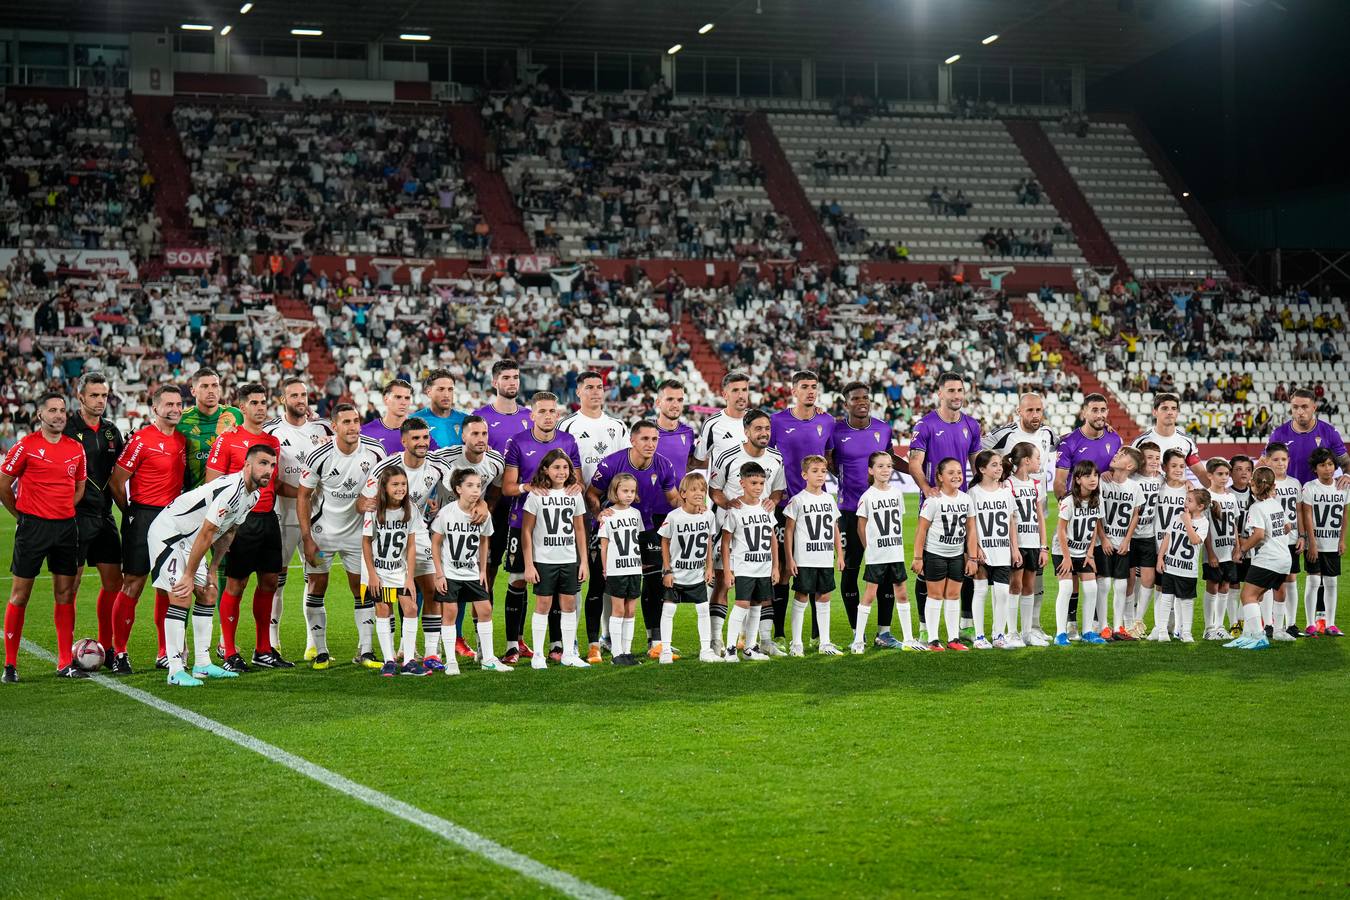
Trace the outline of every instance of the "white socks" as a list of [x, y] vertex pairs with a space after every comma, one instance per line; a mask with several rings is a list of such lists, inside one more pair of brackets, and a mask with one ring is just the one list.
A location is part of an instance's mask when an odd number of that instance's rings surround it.
[[809, 605], [805, 599], [796, 598], [792, 602], [790, 613], [790, 639], [793, 644], [802, 644], [804, 617]]
[[534, 612], [531, 617], [531, 633], [534, 651], [538, 653], [546, 653], [548, 617], [547, 613]]
[[[432, 657], [439, 657], [440, 644], [444, 627], [442, 617], [438, 616], [425, 616], [422, 621], [423, 626], [425, 647], [425, 656]], [[454, 639], [450, 637], [446, 645], [448, 651], [453, 651], [454, 645]], [[450, 617], [450, 621], [453, 631], [454, 617]]]
[[761, 606], [761, 613], [758, 644], [762, 646], [766, 645], [772, 642], [773, 638], [773, 623], [772, 607], [765, 607]]
[[[991, 632], [996, 636], [1008, 633], [1007, 618], [1008, 596], [1008, 586], [995, 583], [991, 586], [993, 599]], [[980, 617], [977, 613], [977, 635], [979, 632]]]
[[1273, 625], [1274, 617], [1274, 605], [1275, 607], [1274, 594], [1271, 590], [1263, 593], [1260, 603], [1260, 616], [1259, 625]]
[[1172, 594], [1159, 594], [1155, 612], [1155, 626], [1152, 633], [1169, 636], [1174, 598]]
[[710, 609], [710, 603], [706, 601], [695, 605], [698, 633], [700, 643], [700, 652], [711, 651], [712, 631]]
[[608, 619], [608, 633], [610, 642], [612, 656], [620, 656], [627, 652], [624, 648], [625, 620], [622, 615], [615, 615], [611, 607], [611, 613]]
[[1056, 636], [1067, 633], [1069, 621], [1069, 611], [1070, 599], [1073, 592], [1073, 580], [1071, 576], [1059, 582], [1056, 604]]
[[831, 604], [829, 600], [814, 602], [818, 626], [820, 633], [820, 644], [832, 644], [830, 625], [830, 612]]
[[400, 654], [404, 662], [410, 662], [416, 658], [416, 648], [419, 619], [415, 616], [405, 616], [402, 620]]
[[304, 607], [304, 615], [307, 627], [307, 647], [313, 646], [318, 653], [328, 653], [328, 648], [326, 640], [326, 626], [327, 614], [322, 597], [307, 594]]
[[987, 580], [975, 579], [974, 584], [972, 603], [972, 626], [976, 637], [984, 637], [984, 617], [985, 605], [989, 590], [989, 584]]
[[391, 620], [377, 618], [373, 621], [375, 633], [378, 639], [382, 657], [385, 662], [393, 661], [394, 657], [393, 635], [391, 629], [385, 624]]
[[1241, 611], [1243, 622], [1243, 635], [1249, 637], [1264, 637], [1261, 603], [1248, 603], [1241, 606]]
[[676, 603], [663, 603], [660, 624], [660, 640], [663, 652], [668, 652], [672, 644], [673, 623], [677, 608]]
[[725, 645], [727, 653], [734, 653], [736, 649], [736, 644], [742, 633], [750, 611], [750, 609], [735, 605], [730, 608], [727, 623], [727, 629]]
[[[576, 642], [578, 622], [578, 612], [574, 609], [569, 612], [565, 611], [561, 613], [562, 655], [564, 660], [575, 658], [577, 654]], [[631, 627], [632, 619], [627, 619], [627, 636], [630, 646], [632, 637]]]
[[1179, 621], [1179, 632], [1183, 639], [1191, 639], [1193, 626], [1195, 599], [1176, 599], [1175, 604], [1176, 616]]
[[192, 615], [192, 625], [194, 645], [194, 666], [206, 666], [211, 664], [210, 653], [213, 630], [213, 607], [198, 607], [194, 604]]
[[[1030, 594], [1018, 596], [1018, 604], [1020, 611], [1020, 632], [1023, 637], [1029, 636], [1033, 630], [1039, 626], [1040, 619], [1035, 596]], [[1015, 628], [1019, 625], [1019, 621], [1011, 621], [1010, 625]], [[1010, 620], [1014, 617], [1010, 613]]]
[[280, 645], [279, 625], [283, 610], [284, 602], [285, 574], [283, 573], [279, 580], [279, 585], [273, 595], [270, 618], [269, 631], [269, 638], [272, 648], [279, 651]]
[[355, 621], [358, 634], [358, 647], [359, 653], [363, 654], [371, 651], [375, 616], [373, 604], [366, 606], [358, 606], [354, 612]]
[[853, 641], [854, 644], [860, 644], [865, 643], [865, 636], [867, 623], [873, 606], [860, 604], [857, 608], [856, 619]]
[[942, 611], [942, 601], [929, 596], [925, 600], [924, 625], [930, 642], [935, 642], [939, 640], [939, 624]]
[[913, 627], [911, 619], [911, 604], [907, 601], [896, 603], [895, 610], [901, 624], [903, 640], [907, 642], [914, 640], [913, 631]]
[[755, 647], [758, 640], [759, 630], [763, 607], [758, 603], [753, 603], [748, 611], [744, 625], [745, 639], [745, 646], [747, 650]]
[[1298, 603], [1298, 583], [1296, 579], [1287, 581], [1285, 585], [1285, 595], [1284, 610], [1286, 622], [1282, 623], [1286, 626], [1296, 623], [1297, 619]]
[[[958, 640], [960, 627], [960, 599], [956, 598], [942, 601], [948, 643]], [[930, 639], [936, 638], [934, 634], [930, 633]]]
[[1334, 626], [1336, 614], [1338, 582], [1338, 576], [1323, 576], [1324, 598], [1324, 618], [1328, 626]]
[[1095, 580], [1090, 581], [1083, 579], [1079, 585], [1081, 615], [1083, 622], [1084, 630], [1100, 631], [1103, 623], [1097, 619], [1098, 610], [1097, 603], [1097, 584]]
[[[493, 622], [490, 617], [484, 622], [477, 622], [476, 629], [479, 640], [479, 647], [480, 661], [493, 661], [497, 659], [494, 648]], [[454, 652], [452, 645], [448, 651]]]
[[1306, 576], [1305, 587], [1304, 604], [1306, 625], [1311, 627], [1316, 621], [1316, 607], [1319, 591], [1323, 584], [1323, 576], [1310, 574]]
[[1156, 586], [1145, 586], [1141, 585], [1139, 589], [1139, 598], [1136, 604], [1135, 613], [1135, 621], [1146, 624], [1146, 614], [1156, 591]]
[[[187, 610], [183, 608], [170, 606], [165, 619], [165, 641], [170, 677], [184, 670], [184, 659], [186, 643], [186, 624]], [[209, 648], [210, 635], [206, 640]]]

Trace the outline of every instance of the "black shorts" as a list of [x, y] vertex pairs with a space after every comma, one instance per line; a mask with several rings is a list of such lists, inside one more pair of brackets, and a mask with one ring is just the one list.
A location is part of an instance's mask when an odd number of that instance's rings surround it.
[[524, 573], [524, 565], [523, 548], [520, 527], [509, 527], [508, 532], [507, 545], [503, 556], [502, 567], [509, 573]]
[[992, 584], [997, 584], [1006, 585], [1010, 584], [1011, 574], [1012, 570], [1011, 566], [991, 566], [986, 564], [984, 567], [986, 574], [986, 580]]
[[[1132, 565], [1132, 549], [1124, 553], [1106, 554], [1102, 547], [1097, 547], [1094, 553], [1098, 577], [1118, 579], [1124, 579], [1128, 578]], [[1156, 564], [1156, 556], [1153, 564]]]
[[935, 554], [924, 551], [923, 556], [924, 571], [922, 578], [928, 582], [936, 582], [946, 580], [960, 581], [965, 579], [965, 570], [966, 558], [964, 554], [950, 557]]
[[101, 564], [121, 565], [121, 543], [116, 523], [111, 516], [107, 517], [77, 517], [77, 525], [79, 536], [78, 557], [77, 562], [79, 566], [95, 566]]
[[1341, 566], [1340, 554], [1331, 552], [1319, 552], [1316, 561], [1310, 560], [1305, 560], [1307, 573], [1311, 575], [1318, 575], [1326, 577], [1339, 577]]
[[509, 521], [512, 502], [506, 498], [499, 498], [492, 511], [493, 533], [490, 539], [489, 568], [494, 571], [500, 568], [508, 545], [510, 534], [512, 530], [509, 526]]
[[1044, 548], [1014, 548], [1013, 555], [1013, 559], [1015, 566], [1020, 559], [1020, 568], [1027, 571], [1037, 572], [1041, 569], [1040, 560], [1040, 556]]
[[1301, 554], [1296, 551], [1294, 544], [1289, 544], [1289, 550], [1291, 562], [1290, 575], [1297, 575], [1301, 570], [1300, 564], [1301, 558]]
[[1157, 562], [1158, 548], [1156, 538], [1150, 537], [1144, 538], [1136, 537], [1131, 540], [1129, 559], [1130, 568], [1137, 568], [1152, 569], [1156, 568]]
[[682, 585], [676, 584], [664, 591], [664, 602], [671, 603], [692, 603], [696, 604], [709, 602], [709, 591], [707, 585], [703, 583], [691, 585]]
[[230, 546], [222, 566], [225, 576], [231, 579], [242, 579], [254, 574], [279, 574], [284, 566], [281, 557], [281, 533], [279, 520], [274, 512], [263, 513], [251, 511], [240, 526]]
[[773, 583], [771, 577], [767, 576], [757, 577], [735, 576], [735, 601], [756, 602], [773, 600]]
[[[604, 592], [615, 598], [630, 600], [640, 598], [642, 594], [642, 576], [635, 574], [604, 576]], [[592, 584], [597, 580], [593, 575]]]
[[856, 570], [862, 566], [865, 548], [861, 539], [858, 534], [857, 521], [857, 515], [855, 511], [846, 511], [840, 510], [840, 526], [843, 530], [844, 566], [845, 570]]
[[1197, 599], [1197, 579], [1193, 577], [1180, 576], [1162, 572], [1160, 576], [1159, 587], [1160, 593], [1172, 595], [1175, 599], [1190, 600]]
[[538, 563], [534, 564], [540, 580], [534, 587], [534, 596], [576, 595], [580, 588], [578, 562], [559, 564]]
[[149, 574], [151, 567], [149, 555], [148, 532], [154, 519], [163, 508], [132, 503], [122, 521], [122, 570], [125, 575], [144, 576]]
[[460, 581], [447, 579], [445, 593], [436, 595], [435, 602], [446, 603], [471, 603], [484, 600], [491, 601], [491, 596], [485, 587], [478, 581]]
[[1250, 566], [1245, 577], [1245, 583], [1253, 585], [1265, 590], [1273, 591], [1282, 588], [1287, 577], [1286, 573], [1279, 573], [1255, 566]]
[[1223, 583], [1232, 584], [1238, 584], [1237, 565], [1230, 560], [1213, 565], [1207, 563], [1203, 564], [1203, 575], [1207, 586]]
[[825, 567], [799, 567], [798, 572], [794, 579], [792, 588], [795, 593], [812, 595], [829, 594], [833, 592], [835, 588], [834, 569]]
[[79, 533], [76, 519], [51, 520], [20, 512], [14, 540], [11, 573], [18, 578], [32, 579], [39, 576], [44, 561], [52, 575], [74, 576], [78, 570]]
[[663, 568], [661, 546], [661, 539], [657, 530], [653, 529], [640, 532], [639, 541], [643, 575], [659, 574]]
[[904, 562], [896, 562], [881, 564], [869, 564], [864, 567], [862, 575], [864, 583], [875, 584], [882, 587], [889, 586], [904, 586], [907, 582], [907, 574]]
[[[1093, 569], [1089, 567], [1087, 558], [1070, 557], [1073, 574], [1077, 575], [1082, 574], [1096, 574]], [[1054, 570], [1058, 575], [1058, 571], [1063, 561], [1063, 557], [1058, 554], [1052, 554], [1052, 562]], [[1150, 566], [1147, 568], [1154, 568]]]
[[1250, 559], [1245, 557], [1235, 564], [1235, 570], [1236, 578], [1233, 583], [1239, 585], [1245, 581], [1250, 568]]

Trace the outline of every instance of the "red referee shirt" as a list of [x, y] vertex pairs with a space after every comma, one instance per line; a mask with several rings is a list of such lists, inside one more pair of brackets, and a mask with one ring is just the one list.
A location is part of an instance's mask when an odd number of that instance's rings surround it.
[[117, 466], [131, 473], [129, 492], [130, 503], [165, 508], [182, 493], [184, 472], [186, 467], [187, 443], [185, 435], [175, 430], [167, 435], [151, 424], [133, 434], [117, 461]]
[[[242, 470], [248, 449], [256, 444], [263, 444], [272, 448], [274, 453], [280, 458], [280, 440], [269, 433], [252, 434], [241, 427], [217, 438], [212, 446], [206, 465], [206, 469], [228, 474], [232, 474]], [[261, 490], [259, 498], [252, 511], [263, 513], [274, 512], [276, 479], [274, 478]]]
[[80, 482], [86, 480], [86, 460], [83, 445], [64, 434], [55, 442], [48, 441], [40, 432], [24, 436], [9, 452], [0, 466], [0, 472], [14, 477], [18, 511], [44, 519], [61, 520], [72, 519], [75, 515], [75, 491]]

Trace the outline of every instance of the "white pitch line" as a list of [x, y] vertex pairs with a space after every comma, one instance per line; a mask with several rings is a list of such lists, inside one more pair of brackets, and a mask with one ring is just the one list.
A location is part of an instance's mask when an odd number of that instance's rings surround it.
[[[176, 718], [255, 753], [337, 792], [347, 795], [380, 811], [420, 827], [499, 866], [512, 870], [561, 894], [581, 900], [622, 900], [620, 896], [535, 860], [443, 818], [420, 809], [217, 721], [105, 676], [95, 675], [90, 679], [103, 687]], [[44, 648], [24, 638], [21, 645], [29, 654], [54, 663], [55, 657]]]

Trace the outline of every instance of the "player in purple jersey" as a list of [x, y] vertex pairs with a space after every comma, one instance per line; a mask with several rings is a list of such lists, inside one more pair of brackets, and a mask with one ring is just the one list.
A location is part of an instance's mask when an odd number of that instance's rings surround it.
[[[511, 438], [532, 428], [533, 424], [529, 409], [518, 404], [520, 377], [518, 362], [507, 358], [496, 361], [491, 368], [491, 384], [496, 395], [490, 403], [475, 411], [475, 415], [481, 416], [487, 424], [489, 446], [504, 457], [507, 446]], [[509, 519], [513, 501], [498, 499], [493, 508], [493, 533], [490, 540], [488, 585], [491, 591], [510, 537]]]
[[[638, 493], [634, 506], [642, 516], [643, 530], [640, 534], [643, 575], [641, 602], [649, 654], [658, 639], [663, 594], [661, 546], [655, 519], [681, 503], [674, 463], [658, 452], [659, 427], [651, 421], [639, 421], [630, 428], [630, 447], [607, 456], [598, 464], [588, 489], [588, 502], [594, 509], [603, 506], [612, 479], [623, 472], [633, 475], [637, 479]], [[592, 656], [598, 659], [602, 605], [598, 596], [593, 599], [588, 596], [586, 603], [586, 621]]]
[[[854, 381], [843, 388], [846, 416], [836, 421], [834, 432], [833, 464], [838, 480], [838, 502], [845, 545], [841, 592], [851, 627], [856, 627], [856, 617], [859, 600], [858, 580], [865, 548], [858, 533], [856, 514], [859, 499], [870, 485], [869, 460], [872, 453], [885, 450], [895, 456], [890, 425], [870, 415], [872, 394], [866, 384]], [[892, 586], [888, 581], [878, 586], [877, 600], [879, 629], [875, 644], [880, 647], [894, 648], [900, 645], [890, 634], [895, 602]], [[901, 465], [897, 456], [894, 464]]]
[[[1119, 434], [1110, 429], [1107, 424], [1108, 405], [1105, 397], [1098, 392], [1085, 396], [1080, 412], [1084, 425], [1061, 438], [1057, 460], [1054, 490], [1057, 498], [1063, 500], [1069, 489], [1069, 474], [1074, 465], [1083, 460], [1092, 462], [1100, 473], [1108, 471], [1116, 454], [1121, 448], [1123, 442]], [[1069, 608], [1069, 638], [1077, 640], [1078, 577], [1075, 573]]]
[[[384, 415], [361, 426], [361, 435], [380, 441], [387, 455], [395, 455], [403, 452], [403, 446], [401, 428], [409, 416], [413, 398], [413, 389], [410, 383], [401, 379], [393, 379], [382, 389], [385, 408]], [[431, 450], [439, 449], [434, 439], [431, 444]]]
[[530, 483], [545, 455], [552, 449], [563, 449], [572, 461], [577, 480], [566, 487], [569, 494], [583, 492], [580, 477], [581, 466], [579, 449], [572, 435], [556, 430], [560, 414], [557, 396], [548, 392], [538, 392], [531, 399], [532, 426], [530, 430], [514, 436], [506, 447], [502, 492], [503, 498], [510, 498], [512, 505], [509, 521], [509, 537], [504, 562], [509, 581], [505, 602], [505, 623], [508, 649], [502, 660], [508, 664], [533, 656], [533, 651], [523, 643], [522, 634], [526, 609], [525, 567], [520, 535], [525, 498], [531, 488]]
[[[770, 418], [771, 429], [770, 444], [783, 458], [786, 489], [776, 511], [776, 523], [782, 570], [786, 572], [786, 526], [783, 510], [789, 500], [805, 489], [802, 462], [807, 456], [818, 455], [828, 459], [833, 450], [834, 418], [816, 406], [819, 395], [819, 378], [813, 371], [801, 370], [791, 376], [793, 403], [791, 407], [773, 414]], [[789, 596], [789, 584], [786, 578], [774, 586], [773, 619], [773, 639], [780, 642], [785, 636], [784, 628]], [[788, 648], [780, 647], [785, 655]]]
[[[656, 413], [655, 422], [659, 432], [657, 452], [668, 459], [673, 465], [677, 484], [682, 480], [689, 468], [697, 437], [693, 428], [682, 420], [686, 401], [685, 389], [679, 381], [667, 380], [658, 385], [655, 405]], [[654, 527], [659, 527], [666, 514], [673, 508], [680, 506], [679, 501], [666, 508], [658, 508]]]
[[[1329, 423], [1318, 418], [1314, 391], [1301, 387], [1292, 392], [1290, 400], [1291, 419], [1277, 427], [1268, 438], [1267, 443], [1284, 443], [1289, 451], [1288, 475], [1304, 485], [1317, 477], [1309, 461], [1312, 453], [1319, 449], [1328, 449], [1334, 454], [1336, 463], [1343, 473], [1335, 485], [1342, 490], [1350, 488], [1350, 455], [1338, 430]], [[1264, 458], [1257, 464], [1264, 465]]]
[[[921, 490], [920, 510], [926, 500], [938, 494], [937, 469], [943, 459], [954, 458], [963, 464], [961, 491], [968, 487], [967, 466], [981, 450], [981, 433], [978, 421], [961, 412], [965, 402], [965, 384], [962, 376], [953, 372], [943, 372], [937, 379], [938, 402], [935, 410], [925, 415], [914, 429], [910, 444], [908, 468]], [[967, 577], [963, 584], [961, 596], [961, 615], [962, 637], [974, 637], [971, 605], [973, 598], [973, 581]], [[921, 610], [927, 596], [927, 582], [919, 578], [916, 582], [916, 596]], [[927, 640], [922, 631], [920, 640]]]

